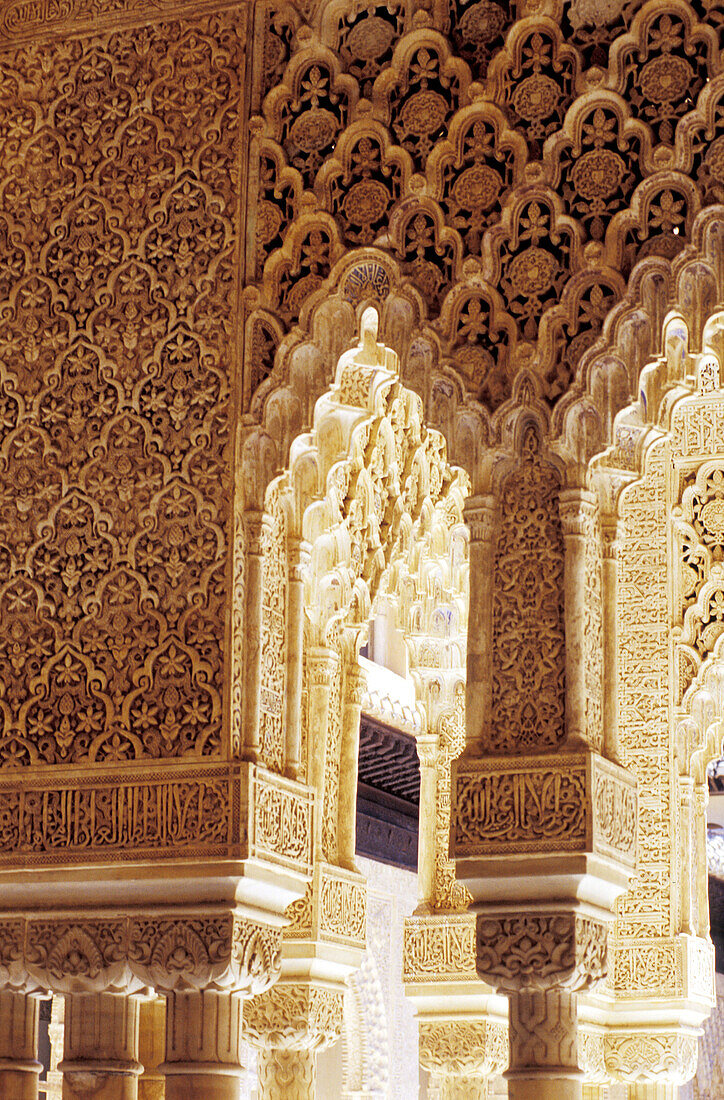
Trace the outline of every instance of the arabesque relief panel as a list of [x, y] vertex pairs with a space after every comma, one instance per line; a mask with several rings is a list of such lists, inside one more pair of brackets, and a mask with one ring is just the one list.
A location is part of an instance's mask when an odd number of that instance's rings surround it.
[[[93, 34], [23, 42], [30, 30], [97, 15], [97, 4], [3, 5], [0, 65], [0, 221], [3, 239], [3, 276], [0, 280], [0, 400], [3, 412], [0, 463], [1, 618], [0, 633], [0, 770], [52, 766], [123, 765], [143, 760], [214, 761], [228, 756], [225, 692], [228, 542], [232, 480], [232, 411], [237, 378], [235, 326], [246, 9]], [[123, 790], [71, 791], [38, 794], [2, 791], [18, 835], [3, 848], [21, 850], [41, 819], [59, 841], [73, 801], [74, 844], [110, 844], [139, 831], [111, 808]], [[162, 803], [153, 782], [128, 787], [128, 807], [158, 848], [171, 843], [179, 830], [168, 815], [206, 816], [218, 781], [194, 778], [195, 794], [165, 788]], [[30, 848], [39, 851], [44, 844], [39, 826]]]

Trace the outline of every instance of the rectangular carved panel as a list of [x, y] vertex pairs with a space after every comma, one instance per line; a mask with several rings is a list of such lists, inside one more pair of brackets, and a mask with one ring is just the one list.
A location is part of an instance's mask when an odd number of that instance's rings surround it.
[[454, 914], [414, 916], [405, 918], [403, 960], [403, 979], [406, 983], [472, 980], [477, 980], [475, 939], [476, 917], [474, 913]]

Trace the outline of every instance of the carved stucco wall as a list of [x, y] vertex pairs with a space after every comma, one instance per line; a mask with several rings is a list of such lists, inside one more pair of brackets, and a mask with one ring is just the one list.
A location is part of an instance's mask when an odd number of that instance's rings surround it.
[[[228, 688], [231, 672], [227, 606], [232, 502], [233, 412], [240, 378], [236, 331], [246, 9], [125, 29], [123, 15], [101, 32], [31, 42], [46, 9], [3, 4], [0, 14], [0, 418], [0, 767], [5, 771], [49, 766], [115, 764], [144, 759], [209, 760], [228, 755]], [[179, 785], [186, 822], [155, 809], [157, 786], [127, 789], [124, 812], [112, 784], [85, 798], [71, 827], [68, 796], [53, 782], [35, 793], [1, 790], [3, 856], [146, 847], [192, 840], [203, 847], [224, 841], [223, 791], [212, 783]]]
[[417, 903], [417, 876], [413, 873], [358, 856], [356, 863], [368, 882], [367, 947], [360, 972], [352, 978], [346, 998], [353, 1003], [347, 1004], [341, 1043], [318, 1056], [318, 1078], [319, 1096], [332, 1096], [358, 1090], [379, 1100], [416, 1100], [420, 1096], [417, 1024], [411, 1002], [405, 997], [402, 982], [403, 917], [412, 913]]

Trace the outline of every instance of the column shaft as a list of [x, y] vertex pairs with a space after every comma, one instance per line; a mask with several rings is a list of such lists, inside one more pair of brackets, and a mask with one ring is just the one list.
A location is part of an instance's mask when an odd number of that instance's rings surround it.
[[36, 998], [9, 991], [2, 991], [0, 995], [0, 1097], [16, 1100], [38, 1100], [38, 1080], [42, 1067], [37, 1059], [39, 1011], [40, 1001]]
[[417, 739], [417, 748], [420, 761], [420, 802], [418, 852], [418, 891], [420, 901], [424, 904], [433, 905], [435, 890], [435, 859], [438, 738], [436, 734], [427, 732]]
[[493, 632], [494, 563], [495, 559], [494, 536], [494, 512], [495, 502], [493, 496], [479, 496], [466, 500], [465, 516], [470, 532], [469, 555], [469, 596], [466, 695], [466, 719], [468, 734], [467, 752], [476, 756], [484, 751], [484, 745], [490, 730], [492, 710], [492, 686], [491, 663]]
[[510, 1044], [510, 1067], [505, 1076], [508, 1080], [509, 1100], [582, 1100], [583, 1075], [578, 1068], [577, 1029], [577, 995], [558, 989], [546, 991], [523, 989], [510, 994], [509, 1040]]
[[[330, 694], [332, 679], [336, 672], [338, 658], [334, 652], [320, 647], [315, 647], [308, 656], [309, 668], [308, 709], [309, 735], [312, 743], [308, 746], [309, 758], [309, 783], [322, 795], [324, 791], [324, 784], [327, 760], [327, 735]], [[319, 812], [315, 814], [315, 858], [325, 858], [322, 841], [323, 829], [324, 807], [320, 803]], [[333, 853], [326, 853], [326, 858], [332, 858]]]
[[59, 1068], [63, 1073], [63, 1100], [87, 1100], [92, 1097], [96, 1100], [138, 1100], [138, 1079], [141, 1069], [138, 1059], [139, 1015], [139, 1002], [137, 998], [105, 993], [91, 994], [66, 994], [65, 1013], [64, 1058]]
[[287, 668], [286, 693], [286, 774], [295, 779], [299, 778], [301, 767], [301, 707], [303, 680], [304, 593], [304, 568], [309, 556], [308, 546], [297, 539], [290, 544], [287, 607]]
[[680, 812], [679, 833], [681, 849], [681, 907], [680, 932], [695, 935], [693, 916], [692, 875], [692, 840], [693, 778], [686, 776], [679, 776], [680, 798]]
[[619, 761], [618, 731], [618, 651], [616, 615], [618, 583], [618, 520], [607, 516], [602, 522], [602, 596], [603, 660], [604, 665], [603, 690], [604, 753], [608, 759]]
[[314, 1100], [316, 1093], [316, 1054], [311, 1050], [287, 1050], [279, 1048], [260, 1050], [258, 1056], [259, 1100]]
[[242, 998], [232, 993], [205, 991], [169, 993], [166, 1000], [166, 1059], [163, 1068], [166, 1078], [166, 1100], [238, 1100], [242, 1072], [241, 1049]]
[[161, 1066], [164, 1060], [165, 1052], [165, 1002], [163, 998], [141, 1002], [140, 1006], [139, 1025], [139, 1060], [143, 1067], [143, 1072], [139, 1080], [138, 1091], [138, 1100], [164, 1100], [165, 1090], [165, 1079]]
[[365, 685], [365, 675], [357, 663], [347, 665], [344, 678], [339, 783], [338, 836], [338, 858], [341, 865], [355, 871], [356, 829], [356, 807], [361, 706]]
[[673, 1084], [657, 1083], [643, 1083], [629, 1086], [629, 1100], [677, 1100], [679, 1093], [679, 1087]]
[[565, 546], [564, 591], [565, 624], [566, 684], [566, 728], [567, 740], [580, 743], [585, 742], [587, 733], [586, 714], [585, 623], [586, 601], [585, 585], [586, 567], [586, 514], [593, 509], [593, 496], [585, 490], [567, 490], [560, 494], [560, 513]]
[[249, 512], [244, 516], [247, 544], [245, 588], [246, 592], [245, 619], [245, 682], [243, 706], [243, 756], [248, 759], [257, 760], [259, 752], [261, 664], [262, 650], [262, 609], [263, 563], [262, 546], [263, 512]]

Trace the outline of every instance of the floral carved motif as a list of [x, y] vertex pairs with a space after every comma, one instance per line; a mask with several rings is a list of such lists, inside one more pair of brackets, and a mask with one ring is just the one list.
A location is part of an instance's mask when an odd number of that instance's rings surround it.
[[245, 1007], [243, 1029], [246, 1040], [258, 1048], [319, 1051], [338, 1041], [342, 1028], [343, 994], [311, 985], [293, 984], [279, 982], [266, 992], [252, 999]]
[[486, 1077], [501, 1074], [508, 1064], [507, 1038], [504, 1029], [499, 1025], [487, 1021], [473, 1022], [457, 1020], [441, 1022], [420, 1022], [420, 1064], [430, 1072], [443, 1071], [446, 1075], [455, 1076], [479, 1075]]
[[563, 616], [563, 587], [564, 547], [558, 511], [559, 478], [554, 469], [544, 461], [534, 428], [527, 430], [520, 462], [505, 483], [501, 505], [501, 522], [496, 551], [494, 599], [493, 704], [494, 724], [487, 747], [492, 752], [543, 750], [557, 745], [564, 737], [565, 647]]
[[[11, 282], [1, 284], [0, 401], [5, 412], [0, 460], [0, 515], [2, 571], [0, 651], [12, 661], [20, 644], [30, 657], [2, 687], [0, 766], [219, 755], [221, 748], [226, 536], [229, 493], [227, 443], [236, 193], [235, 143], [239, 133], [239, 73], [243, 62], [244, 16], [217, 15], [190, 27], [174, 22], [134, 30], [110, 29], [80, 41], [72, 37], [3, 53], [0, 126], [10, 125], [17, 109], [11, 89], [22, 85], [23, 145], [3, 145], [3, 173], [8, 182], [0, 216], [23, 258]], [[25, 34], [33, 24], [104, 17], [107, 5], [76, 0], [63, 5], [3, 5], [1, 17], [5, 35]], [[113, 9], [137, 10], [133, 1]]]
[[542, 989], [566, 987], [573, 990], [584, 989], [604, 978], [607, 971], [607, 925], [589, 918], [561, 912], [517, 917], [498, 917], [486, 914], [478, 917], [476, 936], [477, 970], [482, 979], [501, 989]]

